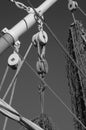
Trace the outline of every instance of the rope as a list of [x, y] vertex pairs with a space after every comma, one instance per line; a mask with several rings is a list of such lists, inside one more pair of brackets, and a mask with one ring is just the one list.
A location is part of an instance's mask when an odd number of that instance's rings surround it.
[[[10, 107], [11, 106], [14, 94], [16, 85], [17, 79], [15, 79], [15, 83], [14, 81], [12, 92], [11, 97], [9, 103]], [[5, 120], [3, 128], [3, 130], [6, 130], [7, 123], [8, 119], [8, 117], [6, 117]], [[5, 100], [5, 97], [2, 99]]]
[[[84, 128], [86, 129], [85, 125], [80, 121], [77, 117], [71, 110], [63, 101], [54, 91], [47, 83], [40, 78], [40, 77], [32, 67], [26, 60], [25, 62], [29, 67], [36, 75], [43, 83], [45, 83], [48, 88], [53, 94], [65, 107], [76, 120], [80, 123], [83, 127]], [[72, 58], [68, 52], [65, 48], [61, 43], [60, 41], [53, 32], [48, 25], [44, 22], [40, 16], [39, 17], [44, 23], [46, 27], [47, 27], [49, 31], [52, 35], [61, 48], [64, 53], [70, 58], [75, 65], [83, 75], [86, 79], [86, 75], [85, 75], [77, 64]], [[29, 0], [28, 0], [29, 4], [33, 7], [33, 5], [31, 4]], [[34, 10], [36, 13], [38, 17], [38, 14], [35, 10], [34, 8]], [[9, 43], [4, 37], [3, 38]], [[12, 45], [11, 47], [13, 48]], [[1, 34], [0, 33], [0, 35], [1, 35]]]
[[86, 13], [78, 6], [79, 11], [85, 16], [86, 16]]
[[33, 72], [42, 82], [42, 84], [43, 82], [46, 86], [52, 93], [64, 106], [75, 119], [80, 123], [83, 127], [84, 128], [86, 129], [85, 125], [80, 121], [77, 117], [71, 110], [64, 102], [58, 95], [50, 86], [51, 85], [49, 85], [44, 81], [42, 79], [36, 72], [28, 62], [26, 62], [26, 63]]
[[0, 85], [0, 92], [2, 88], [5, 80], [8, 72], [9, 70], [9, 66], [7, 66], [4, 74]]
[[76, 25], [76, 20], [73, 12], [72, 14], [73, 20]]
[[40, 85], [39, 86], [39, 90], [40, 98], [41, 108], [41, 112], [43, 115], [44, 111], [44, 101], [45, 91], [45, 87]]
[[[33, 71], [34, 74], [41, 80], [42, 83], [44, 83], [46, 86], [52, 93], [64, 106], [69, 112], [83, 126], [83, 128], [85, 128], [86, 129], [85, 125], [77, 118], [77, 116], [71, 111], [71, 109], [65, 104], [64, 101], [58, 96], [58, 94], [56, 94], [56, 92], [54, 92], [54, 90], [45, 81], [44, 82], [42, 78], [40, 78], [40, 76], [36, 73], [36, 71], [32, 68], [32, 66], [25, 60], [26, 65], [27, 64], [27, 66]], [[61, 48], [62, 48], [62, 50], [65, 52], [65, 49], [61, 43]], [[74, 60], [72, 60], [73, 62], [76, 66], [78, 68], [78, 66]], [[60, 44], [61, 42], [57, 39], [57, 37], [54, 39], [59, 42], [58, 43]], [[68, 51], [67, 54], [70, 59], [72, 59], [72, 57], [69, 55]], [[85, 78], [86, 78], [85, 74], [80, 70], [84, 77], [85, 76]], [[14, 82], [16, 76], [17, 77], [17, 74], [15, 76], [12, 82]], [[9, 87], [9, 89], [7, 93], [9, 92], [9, 90], [11, 89], [11, 87]], [[1, 36], [2, 34], [0, 33]], [[8, 41], [4, 38], [9, 43]], [[11, 46], [12, 48], [14, 47]], [[22, 57], [22, 56], [20, 55]], [[57, 39], [57, 40], [56, 39]], [[71, 57], [71, 58], [70, 57]], [[18, 73], [18, 72], [17, 72]], [[13, 83], [12, 83], [13, 84]]]
[[22, 66], [23, 66], [23, 62], [24, 63], [27, 56], [33, 44], [31, 43], [26, 52], [25, 55], [20, 64], [12, 80], [3, 98], [4, 99], [5, 99], [13, 84], [18, 75], [20, 71]]
[[45, 92], [42, 92], [40, 96], [42, 97], [40, 97], [41, 105], [41, 112], [43, 115], [44, 111], [44, 98]]
[[[71, 110], [64, 102], [54, 91], [47, 83], [40, 78], [40, 77], [32, 67], [25, 59], [25, 62], [34, 73], [42, 82], [43, 84], [44, 82], [46, 86], [52, 93], [64, 106], [75, 119], [80, 123], [83, 127], [84, 128], [86, 129], [85, 125], [80, 121], [77, 117]], [[78, 66], [76, 62], [74, 61], [70, 55], [66, 50], [59, 40], [53, 32], [56, 42], [60, 45], [60, 46], [63, 51], [64, 52], [65, 52], [75, 65], [80, 71], [83, 75], [86, 79], [86, 76]], [[15, 79], [16, 76], [17, 78], [17, 74], [16, 74], [12, 82], [12, 85]], [[7, 94], [11, 88], [12, 87], [9, 87], [8, 91]], [[3, 38], [9, 43], [4, 37]], [[0, 35], [2, 36], [1, 32]], [[12, 48], [14, 47], [12, 46], [11, 46]], [[21, 54], [20, 56], [22, 57]], [[47, 24], [46, 23], [46, 25], [47, 25]], [[48, 27], [48, 29], [49, 29], [49, 28]], [[51, 32], [52, 34], [52, 31]], [[17, 71], [17, 73], [18, 73], [18, 72]]]

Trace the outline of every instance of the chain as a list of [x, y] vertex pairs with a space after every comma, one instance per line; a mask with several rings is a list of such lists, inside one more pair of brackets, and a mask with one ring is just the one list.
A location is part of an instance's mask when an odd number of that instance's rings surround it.
[[30, 13], [34, 13], [33, 9], [30, 7], [28, 7], [24, 4], [18, 1], [14, 0], [9, 0], [13, 3], [19, 8], [26, 11], [26, 12]]

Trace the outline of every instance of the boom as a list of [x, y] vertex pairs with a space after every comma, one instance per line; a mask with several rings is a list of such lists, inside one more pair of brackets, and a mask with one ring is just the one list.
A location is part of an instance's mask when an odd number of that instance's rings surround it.
[[[36, 21], [34, 17], [34, 13], [30, 13], [32, 14], [29, 14], [25, 17], [18, 23], [5, 34], [0, 38], [0, 54], [7, 48], [11, 45], [16, 41], [17, 41], [19, 37], [32, 27], [35, 23]], [[39, 11], [41, 15], [45, 13], [56, 1], [59, 1], [57, 0], [47, 0], [41, 4], [37, 9], [36, 7], [36, 10], [39, 14]]]

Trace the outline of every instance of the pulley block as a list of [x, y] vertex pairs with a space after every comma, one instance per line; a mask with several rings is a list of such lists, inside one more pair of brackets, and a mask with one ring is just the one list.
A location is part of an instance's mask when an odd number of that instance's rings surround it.
[[68, 9], [72, 12], [76, 10], [78, 6], [78, 3], [76, 1], [70, 0], [68, 4]]
[[13, 69], [17, 69], [17, 68], [21, 61], [21, 59], [17, 53], [15, 52], [9, 56], [8, 61], [8, 66], [9, 66]]
[[42, 76], [42, 79], [48, 72], [48, 64], [46, 60], [44, 59], [43, 61], [39, 60], [38, 62], [37, 60], [36, 66], [38, 74]]
[[38, 34], [38, 39], [40, 43], [41, 46], [45, 46], [48, 41], [48, 36], [46, 32], [44, 31], [40, 31]]
[[32, 41], [35, 47], [37, 47], [38, 42], [41, 46], [45, 46], [48, 41], [48, 36], [46, 32], [42, 30], [43, 31], [41, 31], [37, 33], [32, 37]]

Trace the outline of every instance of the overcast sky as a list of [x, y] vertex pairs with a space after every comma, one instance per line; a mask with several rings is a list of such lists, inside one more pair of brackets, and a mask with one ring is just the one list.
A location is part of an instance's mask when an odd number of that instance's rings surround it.
[[[40, 100], [38, 90], [37, 88], [40, 82], [38, 78], [26, 64], [24, 64], [18, 78], [15, 92], [12, 105], [19, 113], [29, 119], [33, 119], [38, 116], [39, 116], [41, 112], [40, 107]], [[65, 56], [61, 49], [58, 45], [45, 26], [44, 25], [44, 30], [47, 32], [49, 39], [46, 50], [46, 58], [48, 62], [49, 66], [49, 71], [46, 77], [46, 81], [50, 86], [59, 96], [71, 110], [71, 102], [67, 82], [66, 71], [65, 67], [66, 63]], [[50, 27], [64, 46], [66, 45], [68, 37], [68, 30], [70, 26], [70, 25], [73, 21], [72, 17], [67, 5], [67, 0], [58, 0], [58, 2], [54, 5], [44, 14], [45, 20]], [[57, 130], [74, 130], [73, 123], [73, 118], [71, 114], [68, 111], [60, 102], [50, 91], [49, 89], [46, 89], [45, 96], [45, 113], [49, 115], [52, 119], [55, 125], [56, 129]], [[19, 9], [12, 3], [8, 1], [10, 0], [0, 0], [0, 30], [1, 30], [5, 27], [9, 28], [10, 29], [28, 14], [24, 11]], [[31, 42], [31, 39], [34, 34], [38, 31], [37, 29], [37, 25], [35, 25], [27, 32], [18, 39], [22, 42], [21, 43], [20, 53], [23, 57], [27, 48]], [[3, 75], [6, 67], [8, 58], [12, 53], [13, 52], [12, 48], [8, 48], [0, 57], [0, 82], [1, 80]], [[33, 47], [30, 52], [27, 58], [27, 60], [32, 67], [36, 70], [37, 55], [37, 51], [38, 50]], [[2, 90], [0, 93], [0, 97], [2, 98], [7, 88], [10, 83], [12, 78], [15, 71], [10, 69]], [[13, 121], [9, 120], [7, 126], [6, 130], [18, 130], [22, 127], [21, 126]], [[86, 17], [84, 16], [77, 10], [75, 13], [75, 17], [82, 22], [85, 28], [86, 28]], [[86, 0], [77, 0], [80, 7], [86, 12]], [[44, 0], [31, 0], [32, 3], [34, 7], [36, 7], [40, 5]], [[2, 130], [4, 121], [4, 116], [0, 114], [0, 130]], [[27, 5], [29, 5], [28, 4], [27, 0], [19, 0], [22, 2]], [[10, 91], [7, 97], [6, 101], [9, 102], [10, 95]]]

